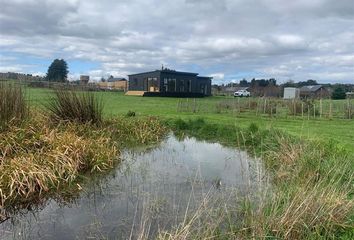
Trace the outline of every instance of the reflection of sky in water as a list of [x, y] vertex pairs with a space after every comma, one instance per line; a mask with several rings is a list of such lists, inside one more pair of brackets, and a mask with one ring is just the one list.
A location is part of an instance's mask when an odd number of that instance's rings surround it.
[[106, 177], [87, 186], [76, 202], [63, 206], [51, 199], [41, 210], [33, 211], [29, 213], [15, 216], [10, 220], [0, 225], [0, 239], [67, 239], [92, 237], [97, 238], [128, 238], [132, 232], [137, 232], [143, 220], [148, 218], [151, 224], [150, 229], [151, 235], [159, 228], [166, 228], [179, 222], [189, 202], [190, 207], [197, 206], [198, 202], [209, 193], [224, 195], [230, 195], [231, 190], [241, 192], [251, 188], [250, 183], [249, 168], [256, 161], [250, 161], [245, 153], [235, 149], [227, 148], [215, 143], [199, 142], [192, 138], [187, 138], [179, 142], [175, 137], [171, 136], [157, 148], [149, 151], [136, 153], [127, 151], [123, 153], [123, 163], [113, 172]]

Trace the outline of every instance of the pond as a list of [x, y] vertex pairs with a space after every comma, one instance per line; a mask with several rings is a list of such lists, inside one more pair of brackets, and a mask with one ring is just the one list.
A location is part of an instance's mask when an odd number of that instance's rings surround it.
[[97, 177], [85, 185], [77, 198], [69, 202], [49, 200], [37, 208], [14, 214], [11, 218], [0, 225], [0, 239], [85, 239], [89, 238], [126, 239], [136, 239], [140, 233], [149, 238], [153, 238], [159, 231], [168, 230], [182, 222], [186, 217], [201, 206], [207, 198], [214, 208], [219, 204], [235, 204], [236, 200], [258, 189], [263, 177], [261, 164], [256, 160], [248, 156], [245, 152], [232, 148], [225, 147], [217, 143], [209, 143], [191, 138], [177, 139], [174, 135], [170, 136], [156, 148], [128, 150], [122, 153], [122, 163], [104, 177]]

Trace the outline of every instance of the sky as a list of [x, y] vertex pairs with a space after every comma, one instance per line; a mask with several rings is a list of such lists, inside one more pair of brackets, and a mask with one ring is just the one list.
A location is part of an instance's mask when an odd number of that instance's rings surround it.
[[314, 79], [321, 83], [354, 83], [354, 0], [162, 0], [10, 0], [0, 0], [0, 72], [18, 72], [44, 75], [52, 61], [57, 58], [66, 60], [69, 67], [69, 78], [73, 80], [78, 78], [80, 74], [88, 74], [93, 81], [111, 75], [118, 77], [125, 77], [129, 74], [160, 69], [162, 65], [175, 70], [196, 72], [204, 76], [212, 76], [215, 83], [237, 82], [242, 79], [263, 78], [275, 78], [281, 83], [289, 80], [300, 81]]

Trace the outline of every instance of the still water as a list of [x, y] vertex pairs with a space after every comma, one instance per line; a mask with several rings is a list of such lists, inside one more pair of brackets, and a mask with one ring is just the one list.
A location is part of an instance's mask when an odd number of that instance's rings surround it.
[[158, 231], [167, 230], [177, 225], [205, 199], [212, 197], [220, 197], [219, 203], [223, 201], [229, 202], [245, 195], [257, 188], [261, 178], [259, 162], [249, 157], [245, 152], [232, 148], [228, 148], [216, 143], [210, 143], [190, 138], [179, 140], [171, 134], [166, 140], [157, 147], [147, 150], [126, 150], [122, 155], [123, 162], [115, 169], [104, 177], [99, 177], [86, 184], [78, 197], [69, 203], [55, 200], [49, 200], [36, 209], [16, 214], [0, 225], [0, 239], [136, 239], [143, 231], [148, 238], [153, 238]]

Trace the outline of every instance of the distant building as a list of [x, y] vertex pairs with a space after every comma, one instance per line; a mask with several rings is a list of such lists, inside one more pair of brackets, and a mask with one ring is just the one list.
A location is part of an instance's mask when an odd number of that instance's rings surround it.
[[11, 72], [4, 73], [0, 72], [0, 79], [3, 80], [12, 80], [29, 81], [43, 81], [44, 79], [44, 77], [36, 75], [37, 76], [35, 76], [31, 74], [27, 74]]
[[206, 77], [198, 76], [198, 73], [184, 72], [167, 69], [162, 68], [161, 70], [157, 70], [153, 71], [134, 74], [129, 75], [129, 88], [128, 95], [160, 96], [187, 97], [196, 97], [211, 96], [211, 77]]
[[98, 85], [100, 89], [105, 90], [118, 90], [126, 92], [128, 88], [128, 81], [124, 78], [115, 78], [112, 76], [109, 78], [104, 82], [99, 82]]
[[290, 87], [285, 87], [284, 90], [283, 98], [286, 99], [298, 99], [300, 96], [300, 90], [298, 88]]
[[346, 98], [350, 99], [354, 99], [354, 92], [346, 92]]
[[90, 79], [91, 78], [87, 75], [80, 75], [80, 84], [88, 84], [88, 83]]
[[330, 97], [330, 93], [328, 89], [321, 85], [312, 85], [308, 86], [304, 86], [300, 88], [300, 97], [303, 98], [328, 98]]

